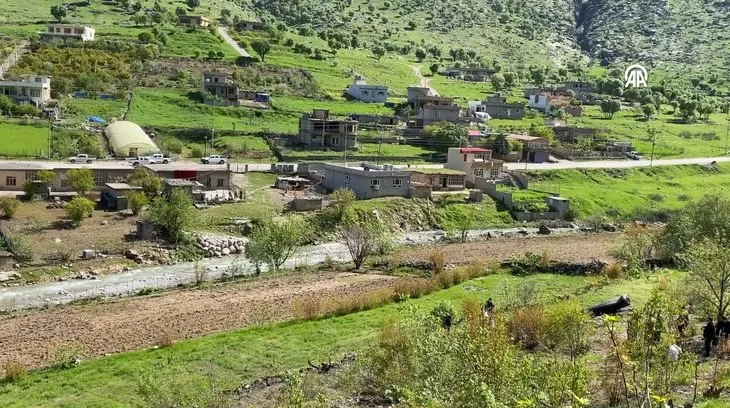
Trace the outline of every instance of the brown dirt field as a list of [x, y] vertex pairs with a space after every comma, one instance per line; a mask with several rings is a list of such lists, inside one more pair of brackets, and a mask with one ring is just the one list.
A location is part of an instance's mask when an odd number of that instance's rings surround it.
[[342, 297], [390, 286], [397, 279], [389, 276], [331, 272], [326, 273], [276, 277], [225, 285], [221, 284], [209, 289], [174, 291], [158, 295], [63, 307], [47, 311], [32, 312], [24, 315], [0, 317], [0, 361], [16, 360], [32, 367], [40, 367], [52, 363], [47, 356], [53, 356], [55, 349], [60, 345], [76, 342], [82, 345], [90, 357], [151, 347], [165, 334], [177, 340], [198, 337], [264, 323], [292, 320], [292, 302], [319, 298]]
[[[303, 274], [261, 278], [244, 282], [216, 285], [207, 289], [174, 291], [152, 296], [138, 297], [62, 307], [45, 311], [36, 311], [21, 315], [0, 317], [0, 361], [15, 360], [32, 367], [40, 367], [50, 363], [48, 357], [60, 345], [76, 342], [80, 343], [91, 357], [145, 348], [154, 346], [163, 335], [168, 335], [174, 339], [188, 339], [265, 323], [293, 320], [292, 304], [310, 301], [315, 298], [324, 299], [342, 298], [391, 286], [398, 278], [381, 275], [325, 272], [316, 274]], [[579, 260], [595, 258], [608, 258], [608, 250], [620, 242], [622, 234], [573, 236], [502, 239], [483, 242], [439, 246], [444, 252], [449, 263], [458, 264], [488, 260], [503, 260], [526, 251], [541, 252], [545, 249], [549, 250], [553, 260]], [[405, 252], [394, 257], [400, 260], [426, 259], [432, 247]]]
[[426, 260], [430, 254], [436, 251], [442, 251], [448, 263], [457, 265], [487, 261], [504, 261], [527, 252], [540, 254], [547, 249], [552, 261], [584, 261], [594, 259], [610, 259], [609, 251], [624, 241], [624, 234], [590, 234], [585, 235], [544, 236], [536, 237], [502, 238], [485, 241], [462, 244], [449, 244], [425, 247], [417, 250], [398, 253], [390, 259], [395, 262], [421, 260]]

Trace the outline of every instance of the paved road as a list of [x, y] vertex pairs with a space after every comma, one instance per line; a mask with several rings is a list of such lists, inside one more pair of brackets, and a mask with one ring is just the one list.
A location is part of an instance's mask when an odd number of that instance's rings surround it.
[[[675, 159], [655, 159], [653, 163], [649, 160], [606, 160], [584, 161], [561, 161], [557, 163], [541, 163], [537, 164], [533, 163], [505, 163], [506, 168], [512, 170], [546, 170], [569, 169], [576, 169], [580, 168], [587, 169], [647, 167], [651, 165], [656, 166], [699, 164], [709, 164], [714, 161], [719, 163], [730, 162], [730, 157], [725, 156], [723, 157], [711, 157], [697, 158]], [[433, 168], [443, 168], [443, 164], [427, 164], [423, 165], [413, 165], [410, 167]]]
[[218, 27], [218, 32], [225, 41], [238, 52], [241, 56], [246, 57], [252, 57], [248, 52], [237, 43], [234, 39], [229, 36], [227, 27]]

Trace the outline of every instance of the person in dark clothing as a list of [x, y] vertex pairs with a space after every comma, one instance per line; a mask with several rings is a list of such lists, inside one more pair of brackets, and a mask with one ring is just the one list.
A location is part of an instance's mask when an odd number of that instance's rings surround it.
[[705, 357], [709, 357], [711, 347], [713, 342], [716, 337], [715, 327], [711, 317], [708, 317], [707, 324], [704, 328], [703, 332], [703, 336], [705, 343]]
[[484, 307], [484, 311], [483, 309], [485, 315], [491, 314], [492, 310], [494, 309], [494, 305], [492, 300], [490, 297], [485, 303]]
[[716, 329], [716, 335], [718, 339], [722, 336], [724, 335], [725, 338], [729, 338], [727, 337], [730, 336], [730, 321], [727, 317], [723, 316], [719, 316], [718, 323]]

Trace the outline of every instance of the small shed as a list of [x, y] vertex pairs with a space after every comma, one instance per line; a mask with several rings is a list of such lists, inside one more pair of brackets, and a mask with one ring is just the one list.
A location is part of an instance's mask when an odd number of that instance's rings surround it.
[[174, 189], [182, 189], [188, 193], [191, 197], [195, 197], [195, 192], [203, 189], [203, 185], [195, 181], [190, 180], [186, 179], [165, 179], [164, 193], [168, 198]]
[[126, 210], [128, 207], [128, 200], [127, 195], [132, 191], [139, 191], [143, 189], [137, 186], [133, 186], [127, 183], [106, 183], [100, 198], [101, 207], [105, 210], [118, 211]]

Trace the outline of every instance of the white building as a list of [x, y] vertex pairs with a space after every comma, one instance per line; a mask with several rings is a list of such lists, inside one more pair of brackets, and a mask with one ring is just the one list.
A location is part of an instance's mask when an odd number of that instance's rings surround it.
[[0, 95], [4, 95], [10, 97], [15, 103], [22, 104], [27, 104], [31, 103], [38, 107], [44, 106], [47, 101], [51, 99], [51, 76], [39, 76], [29, 75], [21, 77], [19, 80], [0, 80]]
[[530, 96], [528, 100], [528, 107], [536, 109], [543, 112], [549, 110], [550, 106], [550, 96], [546, 93], [538, 93]]
[[465, 148], [453, 147], [448, 149], [447, 162], [443, 168], [461, 171], [465, 173], [465, 181], [468, 186], [474, 185], [476, 177], [489, 179], [498, 177], [503, 169], [503, 160], [492, 159], [492, 151], [488, 149], [471, 147]]
[[49, 24], [47, 27], [47, 31], [38, 33], [43, 41], [47, 41], [60, 40], [64, 42], [71, 41], [81, 41], [83, 42], [95, 40], [95, 28], [88, 26], [82, 26], [63, 24]]
[[388, 95], [388, 87], [380, 85], [368, 85], [362, 77], [357, 76], [347, 90], [348, 95], [358, 100], [365, 102], [383, 103], [386, 102]]

